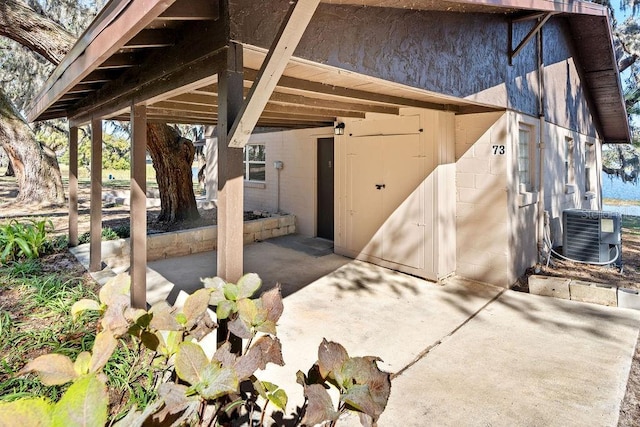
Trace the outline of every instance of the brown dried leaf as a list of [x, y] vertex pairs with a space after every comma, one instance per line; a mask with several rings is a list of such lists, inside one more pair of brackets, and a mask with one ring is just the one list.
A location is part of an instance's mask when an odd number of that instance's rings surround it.
[[130, 276], [126, 273], [121, 273], [116, 276], [105, 283], [100, 290], [99, 294], [99, 298], [101, 303], [108, 306], [111, 305], [114, 297], [122, 295], [128, 295], [130, 290]]
[[335, 373], [340, 373], [342, 366], [349, 358], [346, 349], [338, 343], [330, 342], [323, 338], [323, 340], [318, 349], [318, 364], [320, 371], [320, 373], [323, 378], [327, 378], [329, 375], [334, 374], [334, 378], [340, 383], [341, 381], [337, 378], [335, 378]]
[[197, 396], [187, 396], [188, 387], [183, 385], [176, 384], [172, 382], [161, 384], [158, 392], [160, 397], [164, 402], [164, 407], [154, 415], [154, 419], [157, 419], [161, 424], [168, 415], [174, 415], [183, 411], [193, 405], [198, 405], [199, 402]]
[[277, 338], [273, 338], [269, 336], [263, 336], [254, 343], [247, 353], [239, 358], [235, 365], [236, 372], [240, 381], [249, 378], [257, 369], [265, 369], [267, 363], [273, 363], [282, 366], [284, 365], [282, 354], [281, 343]]
[[102, 318], [102, 323], [103, 328], [112, 332], [115, 337], [119, 337], [125, 335], [129, 329], [129, 323], [124, 314], [125, 310], [129, 307], [130, 302], [128, 296], [121, 294], [110, 296], [110, 303]]
[[346, 380], [348, 384], [346, 393], [341, 398], [345, 402], [358, 410], [372, 416], [374, 423], [385, 409], [390, 393], [391, 383], [389, 374], [381, 371], [375, 362], [380, 359], [373, 357], [356, 357], [350, 359], [343, 365], [341, 374]]
[[182, 329], [181, 325], [176, 320], [173, 314], [173, 308], [165, 301], [158, 303], [151, 307], [149, 313], [153, 314], [150, 324], [151, 329], [166, 331], [177, 331]]
[[304, 387], [304, 394], [308, 401], [305, 413], [301, 424], [310, 426], [322, 423], [326, 421], [333, 421], [337, 419], [339, 414], [335, 410], [330, 396], [324, 387], [318, 384], [309, 385]]
[[223, 367], [233, 367], [236, 362], [238, 357], [230, 351], [231, 349], [231, 345], [227, 340], [224, 344], [217, 349], [213, 356], [213, 360], [220, 362]]
[[199, 341], [201, 340], [215, 329], [216, 324], [211, 318], [206, 311], [199, 319], [196, 325], [195, 329], [191, 330], [189, 333], [190, 336]]
[[116, 339], [109, 330], [105, 330], [97, 334], [94, 342], [89, 370], [91, 372], [96, 372], [104, 367], [113, 353], [118, 343]]
[[187, 319], [187, 330], [194, 326], [199, 319], [205, 314], [208, 307], [211, 291], [210, 289], [199, 289], [194, 293], [188, 296], [184, 303], [183, 312]]
[[228, 330], [233, 334], [240, 338], [245, 339], [250, 339], [252, 336], [250, 329], [249, 330], [250, 326], [247, 326], [243, 320], [239, 316], [235, 318], [235, 319], [228, 323]]
[[262, 308], [267, 310], [267, 320], [268, 320], [276, 324], [283, 312], [284, 308], [282, 300], [280, 285], [278, 284], [276, 287], [266, 292], [261, 295]]
[[58, 354], [47, 354], [38, 357], [27, 364], [23, 369], [18, 372], [18, 376], [33, 372], [37, 373], [42, 383], [47, 386], [62, 385], [79, 377], [74, 368], [74, 364], [69, 357]]

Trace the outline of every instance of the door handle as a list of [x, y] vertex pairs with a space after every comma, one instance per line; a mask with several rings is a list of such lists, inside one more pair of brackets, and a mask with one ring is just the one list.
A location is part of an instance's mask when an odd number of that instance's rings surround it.
[[385, 188], [386, 187], [385, 184], [375, 184], [377, 190], [380, 190]]

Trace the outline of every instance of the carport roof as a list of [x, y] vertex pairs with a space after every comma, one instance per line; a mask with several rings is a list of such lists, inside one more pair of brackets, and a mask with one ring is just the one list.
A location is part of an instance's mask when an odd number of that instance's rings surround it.
[[[93, 117], [127, 120], [131, 103], [146, 103], [149, 120], [176, 123], [212, 124], [217, 122], [217, 71], [226, 57], [226, 52], [213, 42], [225, 28], [223, 23], [216, 27], [210, 24], [220, 16], [218, 2], [209, 0], [110, 0], [54, 72], [28, 109], [29, 121], [68, 117], [75, 125], [87, 122]], [[395, 113], [402, 107], [419, 107], [465, 113], [500, 109], [397, 84], [297, 58], [292, 58], [258, 121], [259, 126], [300, 127], [332, 125], [336, 117], [363, 117], [366, 112]], [[596, 4], [577, 1], [524, 0], [321, 0], [330, 4], [419, 9], [443, 11], [518, 14], [534, 11], [566, 14], [575, 39], [584, 82], [588, 86], [596, 119], [605, 142], [629, 142], [630, 134], [612, 42], [607, 9]], [[244, 45], [243, 53], [245, 88], [248, 92], [267, 53], [264, 49]], [[186, 30], [201, 29], [204, 35], [195, 42], [185, 35]]]

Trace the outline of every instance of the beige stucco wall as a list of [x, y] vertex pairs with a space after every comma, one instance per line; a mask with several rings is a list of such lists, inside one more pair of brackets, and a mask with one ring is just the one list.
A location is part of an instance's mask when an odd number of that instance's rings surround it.
[[[372, 114], [361, 120], [345, 119], [345, 135], [336, 137], [336, 214], [335, 249], [338, 253], [434, 280], [447, 276], [455, 271], [455, 175], [454, 114], [432, 110], [402, 109], [399, 117]], [[383, 190], [375, 190], [376, 183], [387, 185]]]
[[333, 137], [333, 128], [316, 128], [253, 134], [248, 144], [266, 144], [266, 179], [264, 183], [245, 182], [245, 210], [265, 210], [271, 212], [277, 212], [278, 190], [278, 172], [274, 167], [274, 161], [282, 161], [284, 165], [280, 172], [280, 211], [296, 215], [297, 232], [303, 235], [310, 236], [316, 236], [317, 154], [317, 138]]
[[[534, 266], [538, 260], [538, 231], [540, 202], [540, 119], [509, 111], [504, 113], [491, 113], [456, 116], [457, 254], [457, 275], [509, 288], [530, 267]], [[543, 155], [544, 209], [549, 212], [551, 232], [555, 244], [561, 244], [561, 231], [562, 210], [570, 208], [598, 209], [601, 205], [599, 174], [601, 167], [600, 144], [598, 140], [553, 124], [543, 123], [544, 151]], [[535, 145], [531, 160], [533, 187], [529, 192], [523, 193], [518, 181], [518, 160], [517, 156], [519, 128], [522, 124], [529, 127]], [[574, 153], [572, 185], [565, 185], [565, 138], [573, 139]], [[585, 149], [592, 147], [591, 179], [592, 192], [586, 193]], [[495, 154], [492, 147], [505, 145], [505, 155]]]
[[507, 168], [509, 162], [508, 153], [493, 155], [493, 145], [501, 146], [508, 143], [506, 112], [460, 115], [455, 117], [455, 148], [456, 170], [456, 209], [457, 263], [456, 274], [465, 277], [501, 286], [508, 286], [508, 266], [509, 260], [507, 243], [509, 235], [507, 200], [508, 185]]

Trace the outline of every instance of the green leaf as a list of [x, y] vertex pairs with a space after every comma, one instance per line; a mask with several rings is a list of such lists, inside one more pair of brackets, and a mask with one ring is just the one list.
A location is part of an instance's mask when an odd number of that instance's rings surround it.
[[77, 375], [81, 376], [89, 373], [91, 361], [92, 356], [90, 352], [84, 351], [78, 355], [74, 364], [74, 369]]
[[9, 426], [18, 425], [26, 427], [46, 427], [51, 426], [51, 417], [53, 410], [53, 405], [42, 398], [26, 398], [8, 402], [0, 402], [0, 426]]
[[187, 319], [187, 327], [193, 326], [194, 323], [203, 315], [204, 315], [209, 305], [211, 291], [208, 289], [199, 289], [186, 299], [183, 308], [183, 312]]
[[279, 389], [274, 392], [267, 395], [270, 402], [280, 409], [284, 411], [286, 410], [286, 406], [288, 401], [288, 397], [286, 393], [283, 389]]
[[278, 389], [279, 388], [276, 384], [270, 383], [272, 382], [263, 381], [262, 384], [266, 391], [271, 393]]
[[128, 295], [130, 290], [130, 276], [126, 273], [121, 273], [116, 276], [103, 285], [99, 293], [99, 299], [101, 303], [108, 306], [112, 304], [113, 298], [119, 295]]
[[277, 335], [277, 331], [276, 324], [270, 320], [266, 320], [255, 327], [256, 332], [261, 332], [272, 335]]
[[198, 383], [194, 385], [197, 392], [205, 399], [215, 399], [227, 394], [237, 392], [239, 387], [239, 381], [233, 369], [219, 367], [213, 364], [208, 364], [202, 372], [202, 380]]
[[238, 290], [238, 299], [245, 298], [249, 298], [254, 295], [257, 290], [261, 287], [262, 281], [258, 275], [254, 273], [250, 273], [243, 276], [239, 279], [237, 284]]
[[93, 346], [89, 372], [96, 372], [102, 369], [106, 364], [112, 355], [117, 346], [118, 342], [111, 332], [110, 330], [104, 330], [96, 335], [95, 341]]
[[211, 291], [209, 305], [216, 306], [222, 301], [226, 300], [223, 289], [226, 282], [222, 279], [218, 277], [209, 278], [201, 279], [206, 289], [210, 289]]
[[178, 313], [177, 315], [176, 313], [175, 319], [181, 327], [183, 327], [187, 324], [188, 320], [184, 313]]
[[143, 310], [140, 309], [139, 316], [135, 319], [135, 323], [139, 326], [144, 329], [148, 328], [153, 317], [153, 313], [148, 313]]
[[82, 299], [73, 304], [71, 310], [72, 317], [75, 322], [80, 313], [87, 310], [94, 310], [98, 311], [101, 310], [100, 303], [94, 300]]
[[373, 357], [354, 357], [345, 362], [341, 370], [341, 374], [346, 392], [341, 398], [345, 402], [356, 409], [372, 417], [374, 423], [378, 419], [380, 415], [385, 409], [390, 393], [391, 384], [389, 374], [381, 371], [377, 366], [376, 361], [380, 359]]
[[218, 305], [216, 309], [216, 315], [218, 320], [225, 319], [229, 317], [231, 313], [235, 312], [237, 310], [235, 302], [226, 300], [222, 300]]
[[160, 344], [160, 342], [158, 338], [154, 333], [147, 331], [142, 331], [141, 336], [141, 340], [145, 347], [153, 351], [157, 351], [158, 348]]
[[329, 342], [324, 338], [318, 349], [318, 364], [321, 376], [324, 378], [330, 376], [336, 379], [340, 384], [342, 381], [335, 377], [335, 373], [340, 373], [342, 366], [349, 358], [347, 352], [341, 344], [333, 342]]
[[239, 289], [238, 288], [235, 284], [231, 283], [226, 283], [223, 288], [223, 291], [225, 296], [227, 300], [233, 301], [237, 301], [239, 293]]
[[95, 375], [89, 375], [80, 379], [70, 386], [58, 403], [54, 406], [52, 427], [60, 427], [79, 426], [83, 427], [104, 426], [107, 420], [107, 416], [108, 396], [105, 384]]
[[244, 298], [237, 301], [237, 311], [240, 318], [249, 328], [255, 325], [255, 320], [258, 314], [258, 309], [255, 302], [248, 298]]
[[35, 371], [43, 384], [49, 386], [66, 384], [68, 382], [74, 380], [77, 376], [73, 363], [69, 357], [58, 354], [47, 354], [38, 357], [27, 364], [17, 375], [22, 375]]
[[190, 342], [184, 342], [179, 345], [178, 350], [176, 354], [175, 367], [176, 372], [179, 378], [192, 385], [195, 385], [202, 382], [202, 371], [210, 364], [202, 348], [197, 344]]

